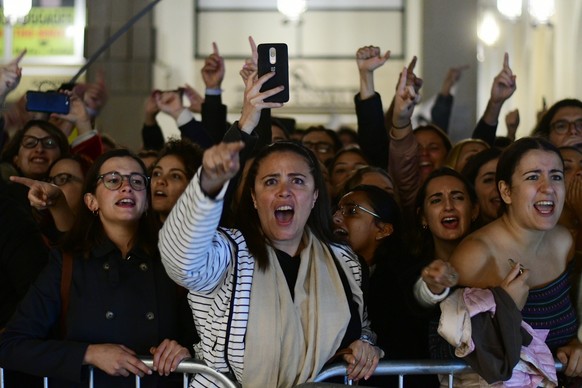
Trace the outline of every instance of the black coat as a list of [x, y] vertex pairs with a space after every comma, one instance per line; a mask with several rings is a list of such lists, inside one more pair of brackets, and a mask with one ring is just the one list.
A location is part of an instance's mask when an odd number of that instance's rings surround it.
[[[73, 383], [85, 382], [87, 377], [86, 368], [82, 365], [85, 352], [89, 344], [111, 343], [124, 345], [133, 350], [139, 355], [149, 355], [149, 348], [157, 345], [166, 338], [174, 339], [191, 350], [196, 337], [191, 313], [185, 296], [168, 277], [159, 258], [149, 257], [138, 248], [131, 251], [127, 259], [122, 258], [121, 252], [109, 241], [94, 248], [89, 258], [74, 257], [68, 310], [66, 316], [66, 333], [63, 339], [59, 339], [61, 304], [61, 290], [62, 258], [59, 252], [53, 252], [47, 266], [22, 302], [0, 339], [0, 366], [28, 373], [51, 377], [51, 388], [81, 386]], [[112, 377], [95, 369], [95, 386], [120, 387], [134, 387], [135, 377]], [[166, 386], [166, 381], [155, 374], [142, 379], [142, 387], [153, 387]]]

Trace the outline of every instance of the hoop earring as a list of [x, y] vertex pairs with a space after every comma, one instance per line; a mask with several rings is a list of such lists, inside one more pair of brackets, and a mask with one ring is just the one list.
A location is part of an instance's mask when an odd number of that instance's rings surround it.
[[422, 224], [422, 229], [424, 230], [428, 230], [428, 225], [426, 224]]
[[92, 211], [93, 215], [97, 217], [99, 214], [99, 209], [95, 209], [97, 210]]

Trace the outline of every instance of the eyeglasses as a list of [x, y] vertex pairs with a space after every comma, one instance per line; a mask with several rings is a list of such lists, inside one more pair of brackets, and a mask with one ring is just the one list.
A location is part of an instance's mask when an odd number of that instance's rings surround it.
[[313, 151], [315, 151], [319, 153], [328, 153], [332, 151], [333, 146], [327, 143], [323, 142], [315, 142], [317, 143], [311, 142], [303, 142], [303, 145]]
[[123, 175], [116, 171], [112, 171], [101, 175], [97, 177], [97, 183], [101, 180], [106, 188], [113, 191], [118, 189], [123, 185], [123, 180], [127, 180], [132, 188], [137, 191], [141, 191], [147, 188], [148, 179], [145, 175], [138, 173], [132, 173], [128, 175]]
[[357, 204], [347, 204], [349, 205], [340, 206], [337, 208], [339, 209], [335, 210], [340, 212], [342, 216], [347, 217], [352, 217], [358, 214], [357, 209], [359, 209], [364, 212], [369, 214], [376, 218], [381, 219], [381, 217], [376, 213], [370, 210], [369, 210], [362, 206]]
[[47, 181], [54, 184], [58, 186], [62, 186], [70, 182], [83, 182], [83, 179], [79, 178], [68, 173], [61, 173], [51, 177], [49, 177]]
[[569, 127], [573, 125], [575, 130], [578, 132], [582, 132], [582, 119], [578, 119], [573, 121], [561, 120], [557, 121], [551, 124], [550, 125], [551, 130], [552, 130], [559, 134], [564, 134], [571, 128]]
[[57, 141], [52, 137], [49, 136], [40, 138], [34, 136], [26, 135], [22, 138], [21, 144], [24, 148], [31, 149], [36, 147], [40, 142], [43, 148], [48, 149], [53, 149], [58, 147]]

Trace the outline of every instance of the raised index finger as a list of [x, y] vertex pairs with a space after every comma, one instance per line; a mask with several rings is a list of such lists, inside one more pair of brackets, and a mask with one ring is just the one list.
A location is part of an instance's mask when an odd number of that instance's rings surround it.
[[10, 62], [10, 64], [13, 64], [18, 65], [26, 53], [27, 51], [25, 48], [19, 55]]
[[503, 68], [505, 69], [509, 69], [509, 57], [507, 52], [505, 52], [504, 57]]
[[10, 181], [17, 183], [22, 184], [30, 188], [34, 185], [36, 181], [32, 179], [24, 177], [14, 176], [10, 176]]
[[254, 62], [255, 66], [258, 62], [258, 53], [256, 44], [252, 36], [249, 36], [249, 41], [251, 48], [253, 64]]
[[219, 52], [218, 47], [216, 43], [217, 42], [213, 42], [212, 44], [213, 48], [213, 53], [217, 55], [218, 56], [219, 56]]
[[411, 61], [408, 67], [408, 73], [412, 74], [413, 72], [414, 74], [414, 70], [417, 60], [417, 56], [414, 56]]

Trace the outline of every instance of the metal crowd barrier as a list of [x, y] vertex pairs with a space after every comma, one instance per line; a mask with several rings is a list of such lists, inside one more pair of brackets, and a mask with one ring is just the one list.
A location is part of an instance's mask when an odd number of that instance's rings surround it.
[[[189, 378], [189, 374], [201, 373], [213, 378], [214, 378], [220, 382], [224, 388], [237, 388], [236, 384], [223, 374], [206, 365], [203, 361], [192, 359], [184, 360], [177, 366], [175, 373], [183, 373], [183, 387], [188, 388]], [[153, 357], [139, 357], [148, 367], [153, 368]], [[90, 368], [89, 377], [89, 381], [88, 388], [101, 388], [103, 387], [95, 387], [93, 379], [93, 368]], [[4, 388], [4, 378], [3, 369], [0, 367], [0, 388]], [[135, 376], [135, 387], [140, 388], [141, 380], [139, 376]], [[48, 382], [48, 378], [44, 377], [44, 388], [50, 388]]]
[[[373, 375], [398, 375], [399, 388], [404, 388], [404, 375], [448, 375], [448, 387], [453, 388], [454, 374], [460, 374], [472, 372], [471, 367], [461, 360], [410, 360], [405, 361], [380, 361]], [[346, 363], [336, 363], [323, 368], [316, 378], [313, 383], [302, 384], [298, 387], [312, 388], [326, 386], [316, 383], [324, 383], [325, 380], [335, 377], [346, 377]], [[558, 372], [562, 371], [564, 367], [562, 363], [555, 359], [555, 367]], [[352, 385], [352, 382], [346, 379], [345, 385]]]
[[[412, 360], [410, 361], [381, 361], [375, 371], [374, 375], [399, 375], [399, 388], [404, 388], [404, 375], [435, 375], [439, 374], [448, 375], [449, 379], [448, 386], [452, 388], [455, 374], [461, 374], [473, 371], [463, 360]], [[224, 388], [237, 388], [237, 385], [229, 379], [223, 374], [216, 371], [208, 366], [202, 361], [191, 359], [181, 362], [174, 373], [183, 373], [183, 387], [188, 388], [189, 374], [200, 373], [206, 374], [222, 383]], [[346, 363], [336, 363], [326, 367], [318, 374], [313, 383], [309, 383], [301, 384], [296, 387], [312, 388], [319, 387], [329, 387], [338, 386], [338, 384], [325, 383], [325, 380], [335, 377], [346, 377]], [[153, 368], [153, 358], [149, 357], [145, 357], [140, 359], [149, 367]], [[3, 369], [0, 367], [0, 388], [4, 388], [4, 380]], [[555, 360], [555, 365], [558, 372], [563, 370], [564, 366], [561, 362]], [[91, 368], [90, 375], [89, 388], [94, 388], [93, 377], [93, 371]], [[135, 388], [140, 388], [140, 378], [136, 376]], [[44, 387], [49, 388], [48, 382], [48, 378], [44, 377]], [[345, 385], [352, 385], [352, 382], [346, 379]]]

